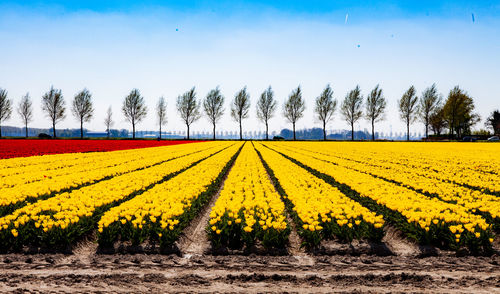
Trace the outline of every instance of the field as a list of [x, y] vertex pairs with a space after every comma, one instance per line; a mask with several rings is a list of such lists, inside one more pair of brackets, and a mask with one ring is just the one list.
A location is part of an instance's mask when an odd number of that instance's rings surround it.
[[500, 285], [499, 249], [500, 211], [500, 145], [483, 143], [331, 142], [308, 142], [222, 141], [175, 144], [152, 141], [69, 141], [71, 146], [50, 148], [50, 143], [37, 140], [25, 148], [22, 140], [1, 140], [0, 170], [0, 287], [5, 290], [112, 291], [214, 291], [261, 292], [265, 291], [360, 292], [445, 292], [496, 291]]

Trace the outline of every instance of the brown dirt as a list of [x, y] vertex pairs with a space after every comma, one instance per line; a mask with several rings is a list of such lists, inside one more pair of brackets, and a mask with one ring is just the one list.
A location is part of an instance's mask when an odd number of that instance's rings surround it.
[[463, 257], [441, 256], [421, 258], [405, 256], [348, 255], [320, 256], [308, 255], [307, 259], [311, 262], [304, 263], [302, 256], [261, 256], [257, 255], [241, 256], [203, 256], [179, 257], [175, 255], [150, 255], [142, 254], [130, 255], [99, 255], [86, 249], [72, 255], [52, 254], [37, 254], [33, 255], [11, 254], [0, 256], [0, 291], [37, 292], [201, 292], [242, 292], [246, 293], [267, 292], [387, 292], [482, 293], [500, 292], [500, 257]]
[[[356, 241], [350, 244], [342, 244], [333, 240], [323, 242], [321, 251], [309, 252], [296, 248], [298, 242], [290, 242], [289, 255], [275, 256], [253, 254], [245, 255], [211, 255], [197, 250], [206, 247], [206, 239], [192, 238], [180, 248], [187, 251], [181, 256], [173, 254], [167, 255], [138, 253], [134, 254], [99, 254], [95, 237], [89, 237], [75, 246], [72, 254], [10, 254], [0, 255], [0, 292], [83, 292], [87, 293], [120, 292], [154, 293], [177, 292], [233, 292], [246, 293], [279, 292], [394, 293], [500, 293], [500, 257], [497, 253], [490, 257], [457, 256], [451, 252], [436, 251], [436, 256], [423, 255], [419, 247], [402, 238], [398, 232], [388, 230], [386, 237], [378, 244], [361, 241]], [[378, 246], [387, 247], [391, 255], [385, 256], [388, 251], [370, 250]], [[198, 230], [191, 230], [196, 237]], [[200, 241], [203, 245], [194, 245]]]

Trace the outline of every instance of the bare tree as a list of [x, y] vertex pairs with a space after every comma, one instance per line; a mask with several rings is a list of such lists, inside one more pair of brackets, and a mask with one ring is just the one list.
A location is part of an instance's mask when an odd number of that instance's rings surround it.
[[326, 139], [326, 124], [332, 119], [337, 105], [337, 101], [333, 99], [333, 91], [328, 83], [320, 96], [316, 98], [316, 103], [315, 110], [318, 120], [322, 121], [323, 131], [323, 135], [325, 141]]
[[211, 90], [207, 95], [203, 103], [203, 107], [206, 114], [209, 120], [213, 126], [213, 140], [217, 139], [216, 138], [216, 124], [224, 114], [224, 97], [221, 93], [218, 86], [217, 88]]
[[92, 103], [92, 95], [86, 88], [75, 95], [74, 99], [72, 103], [72, 107], [71, 110], [76, 119], [80, 122], [81, 138], [83, 138], [83, 122], [89, 122], [93, 116], [94, 109]]
[[257, 115], [258, 119], [265, 123], [266, 129], [266, 140], [269, 140], [268, 133], [268, 124], [269, 120], [273, 117], [275, 112], [277, 108], [277, 102], [274, 98], [274, 93], [270, 85], [261, 95], [256, 105], [257, 109]]
[[65, 114], [66, 109], [64, 100], [60, 89], [55, 89], [51, 86], [50, 90], [42, 96], [42, 110], [46, 112], [46, 115], [50, 118], [52, 122], [53, 134], [54, 138], [56, 138], [56, 126], [57, 122], [61, 121], [66, 117]]
[[104, 120], [104, 123], [106, 127], [107, 137], [109, 140], [110, 136], [110, 132], [111, 128], [114, 124], [114, 122], [112, 119], [112, 109], [110, 105], [107, 111], [106, 116]]
[[384, 114], [386, 107], [387, 103], [385, 97], [383, 96], [382, 89], [381, 90], [378, 84], [376, 86], [370, 93], [367, 97], [366, 104], [366, 118], [371, 122], [372, 130], [372, 140], [375, 140], [375, 134], [374, 127], [374, 123], [384, 119]]
[[196, 99], [195, 86], [191, 89], [177, 98], [177, 109], [181, 117], [185, 123], [187, 127], [187, 139], [189, 140], [190, 125], [194, 122], [199, 119], [201, 115], [200, 112], [200, 105]]
[[420, 98], [419, 103], [419, 115], [421, 120], [424, 124], [425, 128], [425, 137], [428, 138], [428, 133], [431, 123], [431, 117], [434, 112], [440, 107], [441, 102], [441, 98], [437, 92], [436, 84], [434, 84], [425, 90]]
[[2, 136], [1, 129], [1, 125], [2, 121], [8, 120], [10, 118], [12, 111], [12, 101], [8, 99], [8, 94], [6, 90], [0, 88], [0, 139]]
[[166, 113], [166, 109], [167, 105], [165, 100], [163, 96], [159, 98], [156, 108], [156, 112], [159, 125], [159, 139], [161, 140], [162, 125], [165, 125], [167, 122]]
[[350, 124], [351, 128], [351, 140], [354, 140], [354, 124], [362, 117], [362, 113], [361, 108], [362, 108], [363, 98], [361, 94], [359, 85], [357, 85], [355, 89], [351, 90], [346, 96], [342, 103], [341, 108], [341, 112], [345, 120]]
[[147, 108], [145, 104], [144, 98], [140, 94], [139, 89], [133, 89], [130, 93], [125, 99], [122, 108], [123, 113], [125, 117], [128, 121], [132, 123], [133, 133], [133, 139], [135, 139], [135, 125], [140, 122], [146, 117], [147, 113]]
[[302, 92], [300, 86], [298, 86], [297, 89], [293, 90], [289, 97], [285, 102], [283, 109], [283, 115], [288, 121], [292, 123], [293, 131], [293, 140], [296, 140], [296, 133], [295, 129], [297, 121], [302, 117], [305, 110], [305, 103], [302, 97]]
[[250, 97], [247, 91], [245, 86], [243, 89], [238, 92], [235, 96], [235, 97], [231, 106], [231, 115], [234, 120], [239, 123], [240, 133], [240, 140], [242, 140], [242, 120], [249, 117], [248, 116], [250, 105]]
[[407, 141], [409, 141], [410, 131], [409, 133], [410, 124], [416, 120], [418, 112], [418, 104], [417, 106], [418, 98], [416, 95], [416, 91], [414, 86], [412, 85], [403, 95], [399, 102], [399, 110], [401, 119], [406, 123], [407, 127]]
[[31, 99], [29, 95], [29, 93], [25, 94], [27, 95], [24, 95], [19, 103], [17, 111], [23, 121], [25, 125], [25, 133], [26, 139], [28, 136], [28, 123], [32, 121], [33, 117], [33, 108]]

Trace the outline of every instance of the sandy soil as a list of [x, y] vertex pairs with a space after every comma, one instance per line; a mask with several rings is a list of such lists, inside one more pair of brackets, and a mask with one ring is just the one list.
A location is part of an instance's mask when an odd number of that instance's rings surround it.
[[350, 244], [342, 244], [332, 240], [323, 242], [320, 248], [310, 253], [299, 247], [300, 238], [293, 233], [286, 255], [277, 256], [269, 255], [257, 248], [254, 253], [243, 255], [241, 250], [227, 255], [218, 255], [211, 253], [210, 244], [202, 232], [205, 228], [197, 222], [205, 223], [205, 210], [186, 231], [178, 244], [181, 254], [162, 255], [149, 245], [140, 248], [134, 247], [131, 251], [144, 253], [101, 254], [93, 236], [79, 243], [70, 254], [20, 253], [0, 255], [0, 292], [86, 292], [114, 292], [156, 293], [163, 292], [233, 292], [243, 293], [282, 292], [377, 293], [500, 293], [500, 257], [498, 253], [491, 256], [458, 256], [454, 253], [419, 246], [402, 237], [398, 231], [390, 227], [381, 243], [375, 244], [356, 240]]
[[419, 258], [407, 256], [343, 255], [261, 256], [257, 255], [221, 256], [187, 254], [187, 256], [146, 254], [102, 255], [89, 251], [90, 247], [70, 255], [54, 254], [8, 254], [0, 257], [0, 290], [7, 292], [154, 292], [242, 292], [246, 293], [267, 292], [340, 292], [344, 293], [361, 292], [393, 292], [409, 293], [413, 292], [456, 293], [487, 293], [500, 292], [500, 257], [463, 257], [443, 256]]

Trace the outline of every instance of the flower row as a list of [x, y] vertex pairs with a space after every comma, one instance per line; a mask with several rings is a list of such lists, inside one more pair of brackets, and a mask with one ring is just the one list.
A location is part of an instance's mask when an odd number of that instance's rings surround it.
[[208, 230], [210, 239], [215, 247], [222, 246], [241, 247], [244, 242], [247, 247], [252, 246], [259, 239], [265, 247], [284, 247], [287, 241], [290, 230], [286, 222], [285, 206], [272, 184], [266, 170], [251, 143], [246, 143], [235, 162], [226, 180], [215, 205], [211, 210]]
[[198, 210], [207, 202], [217, 188], [222, 178], [223, 171], [228, 168], [228, 164], [235, 155], [241, 146], [241, 143], [236, 143], [231, 146], [204, 160], [172, 178], [117, 206], [112, 208], [104, 214], [98, 222], [99, 242], [101, 246], [111, 246], [117, 240], [132, 240], [134, 244], [141, 244], [145, 239], [159, 240], [162, 247], [169, 246], [175, 241], [186, 224], [196, 215]]
[[[52, 155], [50, 161], [45, 164], [26, 165], [23, 169], [23, 173], [2, 177], [2, 182], [10, 184], [0, 188], [0, 216], [12, 210], [10, 206], [15, 206], [30, 198], [34, 200], [39, 197], [78, 187], [87, 184], [91, 184], [106, 178], [117, 176], [148, 167], [182, 156], [197, 152], [201, 149], [213, 148], [215, 143], [199, 143], [202, 145], [192, 144], [150, 148], [102, 153], [90, 153], [84, 160], [79, 156], [75, 156], [83, 162], [75, 164], [75, 160], [67, 155]], [[68, 158], [69, 166], [64, 166], [64, 158]], [[52, 163], [58, 164], [58, 168], [50, 168]]]
[[272, 148], [308, 167], [324, 175], [328, 176], [337, 183], [346, 185], [359, 194], [361, 200], [366, 199], [374, 201], [378, 207], [379, 211], [396, 224], [411, 237], [421, 242], [457, 249], [463, 246], [473, 249], [486, 248], [490, 247], [492, 242], [491, 225], [482, 217], [473, 213], [461, 205], [447, 203], [435, 198], [431, 198], [394, 183], [323, 160], [319, 159], [314, 156], [304, 154], [277, 144], [267, 144]]
[[230, 143], [222, 142], [215, 148], [211, 148], [185, 156], [176, 158], [147, 168], [116, 176], [112, 178], [68, 192], [57, 194], [50, 198], [27, 205], [0, 219], [0, 245], [4, 250], [13, 246], [18, 246], [27, 243], [31, 244], [60, 245], [69, 244], [83, 234], [94, 228], [100, 214], [112, 206], [126, 200], [185, 169], [216, 152], [228, 147]]
[[421, 169], [416, 167], [408, 168], [401, 164], [390, 163], [389, 160], [384, 161], [384, 156], [369, 160], [360, 159], [359, 156], [350, 156], [352, 159], [345, 159], [323, 146], [317, 146], [313, 149], [309, 147], [298, 149], [291, 146], [282, 148], [289, 150], [293, 150], [297, 153], [308, 155], [327, 162], [384, 179], [440, 199], [446, 202], [460, 205], [473, 212], [479, 211], [488, 214], [494, 222], [500, 223], [500, 202], [498, 197], [484, 192], [466, 187], [456, 184], [449, 180], [443, 180], [430, 176], [426, 173], [429, 169]]
[[74, 153], [79, 152], [99, 152], [130, 149], [173, 145], [194, 142], [192, 141], [180, 141], [182, 140], [170, 141], [142, 140], [56, 140], [8, 139], [0, 141], [0, 159], [33, 156], [37, 156], [49, 154]]
[[257, 149], [285, 194], [285, 198], [291, 207], [297, 223], [299, 233], [310, 246], [316, 246], [324, 238], [330, 238], [334, 236], [346, 241], [363, 238], [380, 239], [383, 234], [382, 229], [384, 222], [382, 215], [376, 214], [345, 195], [341, 191], [292, 162], [276, 152], [269, 149], [261, 144], [256, 144]]

